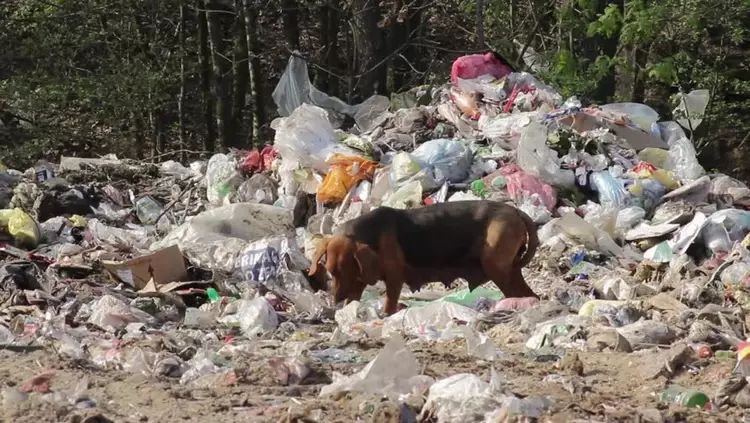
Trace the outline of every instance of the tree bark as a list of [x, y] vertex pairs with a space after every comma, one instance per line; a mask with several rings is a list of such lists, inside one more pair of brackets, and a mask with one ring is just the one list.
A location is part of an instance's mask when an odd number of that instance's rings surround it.
[[[180, 91], [178, 95], [177, 108], [178, 108], [179, 146], [179, 150], [185, 150], [187, 146], [187, 137], [185, 113], [185, 97], [187, 89], [187, 77], [185, 65], [187, 53], [186, 42], [186, 26], [187, 22], [186, 15], [186, 11], [187, 7], [184, 0], [180, 2], [179, 20], [180, 18], [179, 29], [180, 61]], [[180, 152], [180, 159], [185, 160], [184, 152]]]
[[206, 129], [206, 137], [204, 141], [204, 150], [211, 152], [215, 150], [217, 136], [214, 117], [216, 106], [215, 99], [211, 92], [211, 80], [210, 51], [208, 41], [207, 15], [203, 8], [203, 4], [199, 4], [197, 15], [198, 25], [199, 63], [201, 84], [201, 90], [203, 101], [203, 116]]
[[377, 26], [382, 16], [378, 2], [371, 0], [352, 0], [352, 6], [355, 46], [356, 50], [354, 59], [356, 72], [358, 76], [356, 83], [356, 93], [362, 98], [368, 97], [375, 93], [382, 93], [386, 92], [387, 72], [387, 64], [383, 62], [385, 58], [385, 39], [384, 32]]
[[477, 40], [477, 47], [481, 49], [484, 48], [485, 43], [484, 28], [485, 0], [477, 0], [476, 20], [475, 24], [476, 28]]
[[229, 64], [222, 53], [222, 30], [220, 12], [221, 5], [217, 2], [210, 0], [205, 0], [206, 13], [207, 19], [208, 36], [213, 76], [211, 90], [212, 94], [216, 101], [216, 121], [219, 138], [224, 148], [234, 147], [234, 136], [231, 123], [231, 98], [228, 86], [227, 69]]
[[244, 124], [244, 112], [246, 104], [246, 96], [248, 88], [249, 79], [248, 52], [246, 44], [246, 36], [244, 15], [241, 0], [235, 0], [235, 4], [236, 18], [233, 32], [234, 38], [234, 45], [232, 69], [234, 87], [233, 85], [232, 123], [233, 133], [236, 134], [237, 145], [241, 144], [242, 139], [239, 135], [243, 128]]
[[300, 2], [293, 0], [281, 0], [282, 14], [282, 19], [285, 37], [290, 49], [295, 50], [299, 49], [300, 45], [299, 11], [301, 6]]
[[250, 145], [254, 146], [258, 145], [260, 137], [260, 127], [264, 124], [265, 120], [262, 73], [260, 65], [258, 47], [257, 24], [258, 12], [257, 7], [252, 0], [242, 0], [244, 8], [244, 14], [246, 41], [246, 46], [249, 58], [247, 62], [250, 80], [250, 91], [253, 103], [253, 116], [249, 131], [248, 137], [251, 142]]

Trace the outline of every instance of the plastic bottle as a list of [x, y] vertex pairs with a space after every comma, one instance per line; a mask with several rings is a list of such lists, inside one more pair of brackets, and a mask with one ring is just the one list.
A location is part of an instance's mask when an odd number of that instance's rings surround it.
[[144, 224], [155, 224], [163, 209], [159, 203], [150, 196], [141, 197], [135, 204], [136, 214], [141, 222]]
[[694, 408], [703, 408], [711, 401], [707, 395], [700, 391], [683, 387], [678, 385], [670, 385], [663, 392], [661, 396], [661, 401], [667, 403], [672, 403]]

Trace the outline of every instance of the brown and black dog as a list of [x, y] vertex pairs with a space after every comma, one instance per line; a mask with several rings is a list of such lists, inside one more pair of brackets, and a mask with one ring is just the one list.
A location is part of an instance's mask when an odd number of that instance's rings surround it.
[[440, 281], [449, 284], [460, 277], [467, 281], [471, 290], [489, 280], [493, 281], [507, 297], [537, 297], [524, 280], [521, 269], [532, 260], [538, 245], [536, 226], [524, 212], [506, 204], [489, 201], [459, 201], [438, 204], [421, 208], [405, 210], [381, 207], [341, 225], [331, 237], [324, 240], [316, 250], [310, 271], [311, 275], [317, 273], [319, 261], [326, 255], [326, 268], [333, 278], [332, 291], [336, 301], [359, 300], [366, 285], [384, 280], [386, 287], [385, 313], [391, 314], [397, 311], [399, 295], [405, 281], [413, 292], [428, 282]]

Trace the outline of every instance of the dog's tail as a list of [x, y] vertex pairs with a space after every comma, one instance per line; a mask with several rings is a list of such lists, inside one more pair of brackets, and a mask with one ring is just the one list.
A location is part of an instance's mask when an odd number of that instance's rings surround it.
[[318, 270], [318, 266], [320, 261], [327, 252], [327, 247], [331, 239], [330, 237], [324, 237], [318, 245], [313, 256], [312, 263], [308, 273], [309, 276], [316, 274]]
[[530, 217], [524, 212], [518, 209], [516, 209], [519, 215], [524, 222], [527, 230], [527, 244], [523, 253], [517, 262], [520, 267], [524, 267], [530, 263], [536, 253], [539, 243], [536, 225]]

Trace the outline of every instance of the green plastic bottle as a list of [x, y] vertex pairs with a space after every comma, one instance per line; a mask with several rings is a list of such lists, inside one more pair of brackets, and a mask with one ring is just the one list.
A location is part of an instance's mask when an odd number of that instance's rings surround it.
[[704, 408], [710, 401], [709, 397], [701, 391], [683, 387], [679, 385], [669, 385], [665, 391], [664, 390], [661, 396], [661, 401], [667, 403], [672, 403], [694, 408]]
[[480, 179], [473, 181], [470, 185], [470, 187], [473, 193], [478, 196], [483, 198], [486, 196], [487, 192], [487, 188], [484, 182]]
[[208, 298], [210, 302], [214, 302], [219, 301], [221, 297], [218, 292], [215, 288], [208, 288], [206, 292]]

